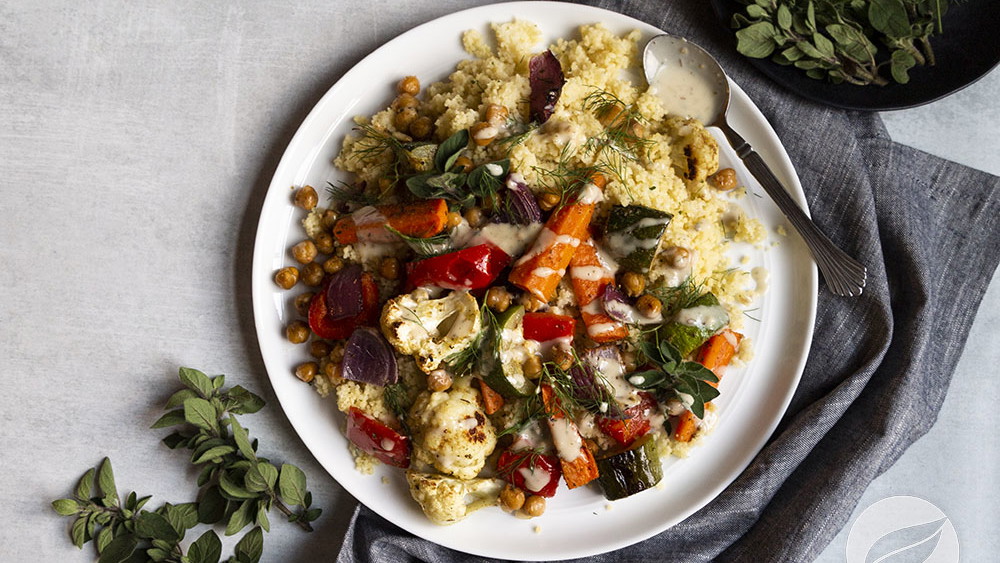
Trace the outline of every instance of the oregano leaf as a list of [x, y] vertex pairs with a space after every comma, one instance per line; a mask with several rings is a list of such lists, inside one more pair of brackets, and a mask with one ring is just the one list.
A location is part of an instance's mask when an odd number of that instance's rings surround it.
[[190, 563], [218, 563], [222, 555], [222, 542], [216, 533], [212, 530], [208, 530], [192, 543], [187, 554]]
[[94, 478], [96, 472], [94, 468], [89, 468], [80, 479], [77, 484], [74, 491], [74, 497], [79, 500], [85, 501], [93, 495]]
[[187, 422], [203, 430], [218, 431], [217, 414], [216, 410], [207, 400], [200, 398], [191, 398], [184, 401], [184, 415]]
[[278, 487], [279, 495], [288, 503], [294, 505], [305, 505], [306, 479], [305, 475], [298, 467], [288, 464], [282, 464], [280, 472], [280, 476], [278, 480]]
[[106, 500], [116, 504], [118, 500], [118, 496], [112, 466], [109, 458], [105, 457], [99, 467], [98, 472], [98, 494]]
[[234, 548], [234, 555], [240, 563], [256, 563], [260, 560], [263, 550], [263, 534], [261, 528], [255, 527], [241, 538]]
[[124, 534], [116, 537], [108, 543], [98, 559], [98, 563], [123, 563], [129, 560], [138, 544], [138, 540], [133, 534]]
[[215, 388], [211, 380], [207, 375], [200, 371], [192, 368], [181, 367], [179, 370], [179, 378], [188, 388], [194, 391], [202, 398], [207, 399], [214, 395]]

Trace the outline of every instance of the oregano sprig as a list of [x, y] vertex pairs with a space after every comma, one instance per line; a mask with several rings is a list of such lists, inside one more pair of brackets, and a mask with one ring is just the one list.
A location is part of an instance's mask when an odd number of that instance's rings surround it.
[[263, 532], [271, 529], [267, 513], [275, 508], [306, 531], [313, 531], [310, 523], [319, 517], [321, 509], [311, 507], [312, 495], [307, 491], [305, 474], [294, 465], [283, 464], [279, 467], [257, 454], [258, 446], [234, 415], [251, 414], [265, 406], [260, 397], [238, 385], [224, 389], [224, 376], [210, 377], [195, 369], [180, 368], [180, 380], [186, 387], [170, 396], [165, 407], [168, 411], [153, 424], [153, 428], [180, 427], [162, 440], [171, 449], [185, 448], [191, 450], [191, 463], [203, 467], [196, 484], [199, 488], [197, 501], [174, 505], [167, 502], [154, 511], [143, 510], [150, 497], [131, 492], [122, 499], [118, 494], [110, 461], [106, 457], [97, 468], [89, 469], [78, 482], [72, 497], [54, 501], [51, 506], [58, 514], [75, 518], [70, 529], [71, 541], [79, 547], [92, 540], [100, 556], [99, 563], [142, 561], [146, 560], [185, 563], [218, 563], [221, 558], [221, 541], [214, 530], [207, 530], [191, 544], [186, 555], [180, 546], [186, 532], [199, 524], [226, 523], [225, 535], [235, 535], [249, 525], [254, 525], [236, 545], [230, 563], [251, 563], [259, 561], [263, 546]]
[[737, 29], [737, 48], [740, 53], [751, 58], [768, 58], [782, 65], [792, 65], [805, 71], [810, 77], [838, 83], [886, 85], [890, 82], [883, 71], [887, 69], [892, 80], [903, 85], [909, 81], [909, 71], [917, 65], [935, 65], [935, 59], [930, 40], [933, 35], [943, 33], [942, 19], [948, 8], [949, 0], [740, 0], [745, 6], [744, 11], [734, 14], [733, 25]]
[[630, 375], [627, 380], [637, 388], [648, 390], [657, 390], [673, 394], [699, 418], [704, 418], [705, 404], [718, 396], [719, 392], [711, 383], [718, 383], [718, 377], [710, 370], [698, 363], [684, 360], [678, 349], [668, 341], [657, 336], [653, 341], [643, 341], [638, 344], [639, 351], [654, 367]]

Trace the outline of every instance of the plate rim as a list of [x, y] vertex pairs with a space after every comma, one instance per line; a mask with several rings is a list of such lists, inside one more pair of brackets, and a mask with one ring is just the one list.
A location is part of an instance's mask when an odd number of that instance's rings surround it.
[[[356, 498], [360, 496], [357, 490], [338, 478], [313, 447], [311, 434], [303, 430], [290, 409], [291, 395], [277, 378], [288, 379], [288, 365], [276, 366], [265, 350], [265, 339], [276, 330], [274, 326], [265, 326], [265, 301], [272, 305], [275, 291], [270, 276], [274, 269], [265, 262], [273, 259], [269, 246], [273, 246], [273, 241], [264, 237], [275, 199], [283, 194], [287, 199], [290, 178], [295, 168], [302, 166], [301, 159], [291, 157], [314, 127], [333, 130], [335, 124], [315, 122], [328, 117], [323, 111], [340, 90], [340, 85], [349, 80], [379, 54], [406, 42], [426, 29], [471, 19], [481, 23], [492, 21], [508, 21], [513, 18], [535, 21], [534, 13], [549, 10], [565, 11], [570, 8], [579, 19], [586, 17], [596, 21], [615, 19], [618, 26], [632, 26], [648, 34], [660, 32], [656, 27], [626, 15], [596, 7], [545, 1], [529, 1], [488, 5], [471, 8], [436, 18], [416, 26], [372, 51], [336, 81], [313, 107], [288, 144], [276, 169], [263, 201], [254, 242], [251, 286], [255, 327], [263, 362], [273, 389], [286, 417], [312, 455], [341, 486]], [[680, 522], [713, 500], [744, 471], [770, 438], [785, 412], [798, 385], [811, 345], [817, 302], [818, 274], [811, 260], [805, 272], [806, 316], [807, 320], [794, 371], [794, 379], [778, 402], [780, 406], [770, 418], [759, 442], [730, 478], [718, 483], [703, 502], [697, 503], [675, 522], [668, 522], [641, 537], [632, 536], [598, 549], [572, 546], [562, 550], [537, 554], [484, 552], [436, 537], [430, 538], [393, 515], [379, 514], [384, 518], [414, 534], [444, 546], [464, 552], [483, 556], [556, 559], [563, 559], [603, 553], [642, 541]], [[776, 157], [780, 163], [779, 176], [788, 174], [793, 198], [808, 212], [805, 196], [793, 166], [777, 135], [756, 106], [736, 84], [733, 92], [744, 98], [752, 114], [749, 118], [762, 122], [764, 131], [747, 132], [751, 141], [761, 136], [776, 143], [776, 148], [758, 147], [763, 156], [773, 162]], [[342, 107], [337, 123], [352, 116], [351, 106]], [[463, 23], [459, 28], [452, 25], [451, 29], [456, 35], [473, 24]], [[458, 61], [451, 61], [450, 68]]]

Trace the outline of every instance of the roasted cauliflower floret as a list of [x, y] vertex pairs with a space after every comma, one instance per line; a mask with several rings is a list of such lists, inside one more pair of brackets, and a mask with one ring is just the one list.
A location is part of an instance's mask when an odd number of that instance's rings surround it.
[[693, 119], [688, 119], [677, 117], [671, 117], [666, 120], [666, 126], [669, 133], [674, 140], [671, 156], [671, 160], [678, 174], [688, 183], [700, 183], [705, 181], [709, 176], [717, 171], [719, 164], [719, 153], [718, 144], [707, 129], [699, 122]]
[[398, 296], [388, 301], [383, 309], [381, 320], [381, 329], [387, 340], [402, 354], [412, 355], [423, 372], [429, 373], [439, 368], [444, 359], [470, 345], [481, 328], [480, 310], [476, 299], [466, 291], [456, 291], [442, 298], [431, 300], [425, 290], [418, 289], [411, 293]]
[[419, 504], [427, 517], [433, 522], [443, 525], [451, 524], [460, 520], [469, 514], [483, 507], [496, 505], [504, 482], [497, 479], [473, 479], [465, 480], [408, 470], [406, 475], [411, 495]]
[[467, 386], [457, 385], [447, 392], [434, 392], [426, 391], [417, 396], [408, 418], [412, 429], [413, 456], [416, 461], [433, 467], [442, 473], [463, 479], [471, 479], [479, 473], [496, 444], [496, 434], [492, 424], [480, 407], [479, 391]]

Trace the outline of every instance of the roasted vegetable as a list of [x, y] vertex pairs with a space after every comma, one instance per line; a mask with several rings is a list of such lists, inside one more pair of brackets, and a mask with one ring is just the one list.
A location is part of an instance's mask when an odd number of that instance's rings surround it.
[[656, 442], [652, 435], [647, 435], [629, 448], [609, 456], [597, 459], [597, 465], [600, 473], [598, 481], [604, 492], [605, 497], [611, 500], [615, 500], [627, 497], [655, 486], [662, 478], [662, 467]]
[[605, 246], [622, 268], [644, 274], [648, 272], [661, 240], [672, 215], [667, 213], [639, 205], [625, 206], [615, 205], [610, 211], [603, 241]]
[[408, 294], [404, 294], [387, 301], [382, 313], [381, 324], [383, 335], [400, 353], [414, 356], [422, 372], [429, 373], [438, 368], [446, 358], [462, 350], [474, 341], [481, 327], [481, 316], [477, 300], [466, 291], [456, 291], [440, 299], [429, 299], [422, 289]]
[[411, 495], [419, 504], [427, 517], [436, 524], [447, 525], [458, 521], [474, 511], [487, 506], [492, 506], [496, 504], [504, 482], [497, 479], [459, 479], [409, 470], [406, 475]]
[[691, 306], [678, 311], [672, 320], [662, 326], [661, 331], [661, 336], [668, 341], [684, 356], [688, 355], [704, 343], [716, 332], [728, 324], [729, 320], [728, 314], [713, 294], [707, 293], [697, 299]]
[[525, 315], [523, 306], [514, 306], [509, 308], [496, 318], [496, 323], [488, 323], [479, 370], [485, 382], [495, 391], [505, 398], [526, 397], [535, 392], [535, 384], [524, 375], [523, 365], [527, 354], [533, 353], [525, 339], [522, 326]]

